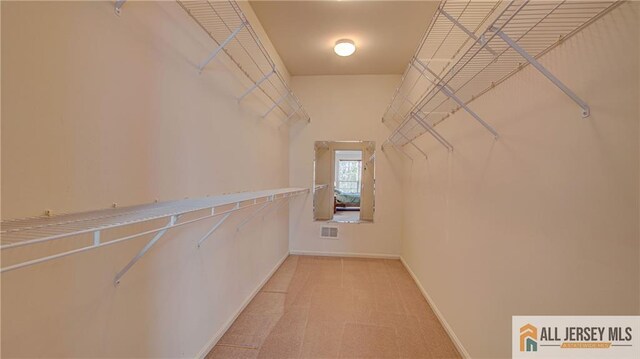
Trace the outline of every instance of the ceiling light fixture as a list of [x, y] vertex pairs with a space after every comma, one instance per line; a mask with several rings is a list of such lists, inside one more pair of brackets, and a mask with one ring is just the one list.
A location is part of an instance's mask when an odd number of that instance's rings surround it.
[[356, 47], [353, 41], [348, 39], [342, 39], [337, 41], [334, 47], [334, 50], [337, 55], [344, 57], [352, 55], [355, 51]]

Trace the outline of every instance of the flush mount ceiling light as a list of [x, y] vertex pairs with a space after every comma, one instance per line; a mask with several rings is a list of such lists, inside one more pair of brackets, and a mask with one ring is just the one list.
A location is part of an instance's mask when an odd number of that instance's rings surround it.
[[334, 50], [337, 55], [344, 57], [352, 55], [355, 51], [356, 47], [353, 41], [348, 39], [342, 39], [337, 41], [334, 47]]

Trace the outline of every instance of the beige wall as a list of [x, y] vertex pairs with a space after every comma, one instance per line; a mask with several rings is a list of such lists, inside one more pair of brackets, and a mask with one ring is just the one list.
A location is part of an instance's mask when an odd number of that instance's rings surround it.
[[580, 118], [580, 108], [530, 66], [470, 105], [500, 132], [501, 138], [497, 141], [467, 114], [459, 112], [436, 128], [456, 147], [451, 156], [434, 140], [423, 135], [421, 143], [430, 156], [428, 161], [416, 160], [407, 165], [405, 193], [405, 222], [402, 255], [466, 349], [473, 358], [510, 358], [511, 315], [640, 315], [639, 153], [639, 85], [638, 28], [639, 4], [625, 3], [543, 57], [541, 62], [590, 104], [593, 115], [587, 119]]
[[[114, 202], [124, 205], [217, 194], [288, 186], [288, 131], [276, 117], [262, 121], [260, 114], [267, 108], [252, 96], [238, 105], [235, 98], [247, 85], [223, 56], [210, 64], [201, 76], [196, 67], [215, 45], [175, 2], [127, 2], [120, 17], [114, 15], [113, 1], [85, 2], [14, 3], [2, 1], [2, 218], [40, 215], [46, 208], [58, 213], [109, 207]], [[119, 287], [112, 286], [113, 276], [138, 252], [148, 237], [78, 255], [2, 275], [2, 357], [194, 357], [223, 328], [257, 286], [288, 251], [288, 212], [286, 207], [264, 219], [258, 218], [238, 232], [234, 229], [243, 216], [234, 216], [199, 251], [195, 244], [213, 222], [172, 230], [124, 277]], [[11, 261], [11, 254], [4, 252], [2, 260]], [[36, 249], [21, 252], [32, 256]]]
[[[396, 75], [367, 75], [343, 76], [292, 76], [292, 86], [309, 112], [312, 122], [306, 126], [295, 126], [291, 129], [290, 140], [290, 185], [309, 187], [313, 182], [314, 141], [376, 141], [375, 180], [375, 206], [374, 223], [364, 223], [358, 224], [346, 223], [338, 224], [340, 238], [336, 240], [319, 239], [320, 227], [327, 222], [313, 221], [312, 202], [310, 196], [305, 202], [301, 201], [292, 206], [290, 217], [290, 249], [295, 252], [339, 253], [385, 255], [397, 256], [400, 252], [401, 230], [401, 164], [394, 152], [388, 155], [380, 150], [380, 146], [388, 134], [388, 130], [381, 122], [381, 117], [401, 77]], [[394, 159], [390, 161], [388, 156]]]

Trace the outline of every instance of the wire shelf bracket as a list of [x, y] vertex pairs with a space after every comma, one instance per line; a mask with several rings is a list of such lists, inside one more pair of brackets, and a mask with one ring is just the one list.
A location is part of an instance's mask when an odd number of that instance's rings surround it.
[[266, 216], [271, 213], [278, 210], [280, 208], [286, 203], [288, 202], [280, 198], [280, 200], [275, 200], [275, 202], [279, 202], [277, 205], [273, 206], [270, 207], [267, 211], [264, 216]]
[[[478, 37], [472, 32], [463, 25], [456, 19], [445, 11], [446, 10], [439, 8], [439, 12], [466, 34], [476, 42], [482, 45], [486, 43], [486, 38], [482, 37]], [[483, 48], [494, 56], [499, 55], [492, 49], [488, 45]]]
[[169, 229], [174, 226], [179, 218], [179, 215], [172, 215], [170, 218], [166, 228], [158, 232], [136, 255], [124, 268], [117, 273], [114, 279], [114, 285], [118, 285], [122, 277], [152, 248]]
[[289, 92], [287, 93], [286, 93], [282, 96], [276, 101], [274, 103], [261, 117], [264, 118], [266, 117], [276, 108], [292, 94]]
[[[410, 144], [413, 147], [427, 159], [428, 159], [428, 155], [420, 148], [410, 139], [408, 138], [398, 129], [395, 133], [390, 136], [388, 142], [392, 144], [396, 148], [400, 149], [400, 147], [396, 146], [396, 144], [392, 141], [393, 137], [398, 136], [398, 135], [405, 139], [409, 145]], [[412, 157], [405, 153], [405, 154], [413, 159], [413, 157]]]
[[240, 103], [244, 97], [245, 97], [258, 87], [272, 75], [276, 72], [275, 68], [270, 72], [269, 72], [248, 89], [236, 100]]
[[414, 160], [412, 156], [411, 156], [401, 147], [397, 145], [391, 141], [390, 140], [386, 140], [381, 146], [382, 151], [385, 151], [385, 143], [389, 143], [392, 147], [398, 151], [412, 161]]
[[219, 44], [209, 56], [209, 57], [202, 62], [199, 66], [199, 72], [201, 73], [208, 64], [231, 42], [238, 34], [243, 28], [247, 26], [247, 22], [243, 21], [240, 26], [235, 29], [223, 42]]
[[493, 26], [489, 31], [494, 32], [513, 49], [517, 52], [524, 58], [534, 67], [568, 96], [577, 104], [582, 108], [582, 117], [586, 118], [590, 116], [590, 109], [587, 103], [579, 97], [568, 87], [548, 70], [516, 42], [501, 30]]
[[301, 108], [301, 106], [299, 106], [299, 107], [294, 110], [296, 111], [294, 111], [290, 114], [288, 116], [285, 121], [286, 122], [294, 116]]
[[114, 6], [114, 10], [116, 15], [120, 16], [122, 11], [122, 8], [124, 4], [127, 0], [116, 0]]
[[[223, 223], [231, 216], [232, 212], [229, 212], [223, 216], [221, 220], [216, 223], [203, 237], [199, 239], [197, 243], [197, 247], [200, 248], [203, 242], [207, 239], [219, 228], [220, 228]], [[234, 208], [236, 210], [240, 208], [240, 204], [238, 203], [237, 202]], [[212, 216], [215, 212], [212, 208]]]
[[242, 222], [237, 226], [236, 230], [239, 231], [243, 227], [250, 222], [255, 218], [265, 209], [270, 206], [273, 202], [274, 201], [272, 197], [270, 197], [262, 206], [255, 211]]
[[439, 133], [430, 125], [417, 114], [415, 113], [412, 115], [417, 122], [422, 126], [440, 143], [450, 151], [453, 151], [453, 146]]
[[[279, 198], [270, 197], [266, 200], [262, 206], [240, 224], [238, 225], [236, 230], [239, 231], [243, 227], [254, 219], [264, 210], [270, 207], [269, 212], [281, 207], [285, 203], [287, 203], [287, 199], [292, 196], [289, 193]], [[271, 206], [277, 202], [281, 202], [276, 206]]]
[[461, 99], [457, 97], [453, 91], [449, 89], [446, 85], [440, 85], [439, 87], [442, 92], [447, 96], [453, 100], [470, 115], [480, 123], [484, 127], [493, 134], [496, 139], [499, 138], [499, 135], [495, 129], [486, 122], [477, 114], [464, 103]]
[[428, 159], [428, 155], [410, 139], [405, 136], [402, 132], [398, 131], [397, 134], [398, 134], [406, 140], [407, 140], [409, 144], [413, 147], [425, 157], [425, 159]]
[[[481, 118], [477, 113], [468, 107], [468, 105], [457, 96], [456, 97], [455, 91], [448, 86], [442, 79], [425, 64], [416, 59], [417, 62], [421, 64], [425, 69], [427, 71], [437, 80], [437, 83], [427, 78], [436, 88], [440, 89], [441, 92], [454, 101], [470, 115], [484, 127], [493, 134], [496, 139], [500, 136], [495, 129]], [[486, 42], [481, 48], [485, 48], [487, 44]]]

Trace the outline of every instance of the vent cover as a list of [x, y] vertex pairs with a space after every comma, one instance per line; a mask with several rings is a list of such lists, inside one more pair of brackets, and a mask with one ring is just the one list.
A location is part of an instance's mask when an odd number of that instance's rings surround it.
[[320, 237], [322, 238], [326, 238], [337, 239], [338, 237], [338, 228], [336, 227], [327, 227], [323, 226], [322, 228], [321, 226], [321, 232]]

